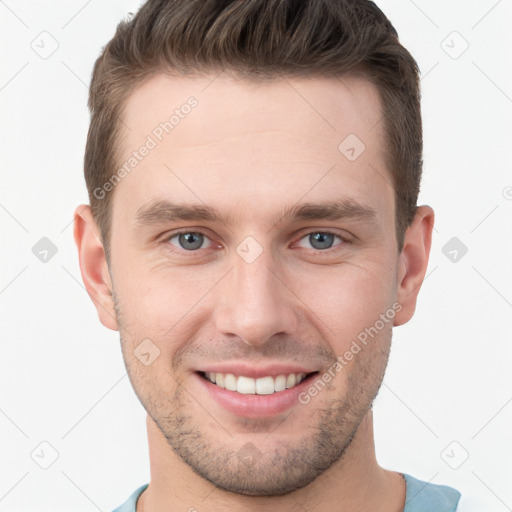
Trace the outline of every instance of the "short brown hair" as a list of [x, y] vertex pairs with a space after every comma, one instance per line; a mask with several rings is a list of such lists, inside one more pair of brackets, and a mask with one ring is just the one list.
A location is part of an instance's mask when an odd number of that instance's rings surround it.
[[84, 159], [84, 170], [92, 211], [100, 231], [108, 259], [111, 221], [111, 192], [100, 197], [95, 193], [113, 174], [118, 164], [120, 115], [128, 97], [143, 81], [159, 71], [185, 75], [196, 75], [226, 71], [255, 80], [289, 76], [315, 77], [360, 74], [376, 85], [381, 95], [383, 114], [382, 119], [387, 149], [387, 166], [393, 178], [396, 212], [396, 234], [398, 250], [402, 250], [405, 232], [412, 221], [416, 210], [422, 169], [422, 130], [420, 104], [419, 72], [415, 60], [399, 42], [397, 32], [383, 13], [373, 2], [365, 0], [148, 0], [132, 19], [120, 22], [113, 38], [109, 41], [94, 66], [89, 98], [91, 117]]

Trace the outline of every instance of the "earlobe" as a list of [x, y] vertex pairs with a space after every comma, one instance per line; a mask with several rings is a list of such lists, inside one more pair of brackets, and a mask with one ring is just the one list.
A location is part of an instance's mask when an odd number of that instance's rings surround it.
[[75, 209], [74, 220], [74, 238], [78, 249], [81, 274], [86, 289], [97, 310], [100, 320], [105, 327], [114, 330], [118, 329], [112, 293], [112, 284], [103, 246], [99, 235], [99, 231], [89, 205], [81, 205]]
[[397, 302], [403, 307], [395, 316], [394, 326], [398, 326], [404, 324], [410, 320], [414, 314], [416, 305], [417, 297], [427, 270], [431, 244], [432, 232], [435, 218], [433, 209], [426, 204], [417, 208], [416, 214], [412, 223], [406, 231], [403, 248], [400, 257], [398, 273], [397, 294]]

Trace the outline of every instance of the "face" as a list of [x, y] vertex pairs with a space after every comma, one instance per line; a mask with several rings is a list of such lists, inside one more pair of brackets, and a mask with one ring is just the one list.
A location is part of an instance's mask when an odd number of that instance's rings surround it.
[[396, 243], [394, 194], [385, 160], [379, 94], [374, 86], [359, 77], [290, 79], [259, 83], [229, 77], [175, 78], [158, 75], [146, 82], [129, 97], [123, 116], [122, 163], [129, 163], [113, 193], [110, 277], [125, 363], [137, 396], [176, 454], [199, 475], [225, 490], [250, 495], [279, 495], [303, 487], [341, 460], [380, 387], [388, 357], [393, 323], [398, 323], [397, 284], [401, 277]]

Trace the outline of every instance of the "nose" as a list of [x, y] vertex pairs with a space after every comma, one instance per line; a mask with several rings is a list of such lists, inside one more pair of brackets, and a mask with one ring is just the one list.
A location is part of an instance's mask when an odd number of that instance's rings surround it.
[[282, 274], [273, 263], [272, 258], [268, 256], [269, 250], [265, 250], [255, 261], [249, 262], [235, 254], [233, 268], [222, 282], [215, 315], [216, 327], [223, 334], [227, 336], [236, 336], [249, 345], [260, 346], [265, 344], [277, 334], [294, 334], [298, 324], [298, 309], [294, 302], [295, 295]]

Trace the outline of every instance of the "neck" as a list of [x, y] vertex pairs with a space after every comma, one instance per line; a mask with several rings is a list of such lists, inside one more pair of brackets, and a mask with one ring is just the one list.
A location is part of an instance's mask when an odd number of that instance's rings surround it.
[[248, 512], [273, 512], [277, 509], [283, 512], [296, 511], [299, 503], [306, 510], [322, 510], [326, 512], [377, 510], [384, 512], [403, 512], [405, 500], [405, 482], [400, 474], [383, 469], [378, 465], [375, 455], [373, 431], [373, 416], [371, 408], [364, 417], [351, 443], [340, 460], [320, 475], [307, 486], [283, 496], [271, 496], [257, 497], [233, 494], [217, 488], [212, 484], [198, 475], [174, 453], [167, 441], [152, 419], [148, 415], [147, 422], [150, 460], [151, 482], [140, 498], [137, 504], [137, 512], [160, 512], [174, 510], [225, 512], [244, 510]]

